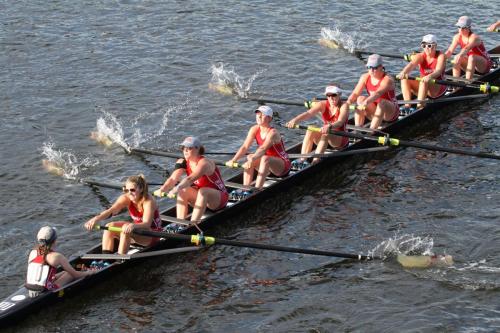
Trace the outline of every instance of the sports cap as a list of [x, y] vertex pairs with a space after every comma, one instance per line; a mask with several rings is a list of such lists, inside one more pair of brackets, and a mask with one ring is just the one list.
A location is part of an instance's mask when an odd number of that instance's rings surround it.
[[428, 35], [423, 36], [422, 41], [422, 43], [426, 43], [437, 44], [437, 39], [435, 35], [431, 34], [426, 34]]
[[325, 87], [325, 95], [333, 94], [340, 95], [342, 94], [342, 91], [336, 86], [332, 85]]
[[382, 65], [382, 58], [380, 55], [376, 54], [373, 54], [368, 57], [368, 58], [366, 66], [369, 67], [377, 67], [381, 65]]
[[471, 27], [472, 23], [472, 20], [467, 16], [461, 16], [458, 20], [456, 24], [455, 25], [461, 28], [467, 27]]
[[57, 238], [57, 233], [55, 228], [48, 226], [43, 226], [39, 231], [37, 235], [37, 240], [39, 244], [45, 245], [49, 245], [53, 243]]
[[189, 136], [188, 138], [187, 136], [181, 144], [182, 147], [189, 147], [187, 148], [197, 147], [195, 148], [201, 147], [201, 143], [199, 139], [198, 138], [193, 136]]
[[260, 105], [255, 111], [255, 113], [260, 112], [265, 116], [273, 117], [273, 111], [270, 106], [264, 105]]

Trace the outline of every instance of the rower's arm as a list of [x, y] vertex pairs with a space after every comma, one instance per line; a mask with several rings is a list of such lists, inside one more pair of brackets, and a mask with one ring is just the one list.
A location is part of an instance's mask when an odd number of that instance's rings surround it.
[[479, 36], [473, 33], [469, 38], [468, 44], [464, 46], [464, 47], [460, 52], [459, 54], [464, 55], [465, 55], [473, 48], [480, 45], [482, 41], [481, 40]]
[[244, 156], [252, 144], [255, 137], [255, 135], [258, 125], [253, 125], [250, 129], [247, 134], [247, 136], [244, 142], [232, 159], [231, 158], [230, 162], [235, 162], [237, 161]]
[[458, 34], [456, 34], [453, 38], [451, 43], [448, 49], [445, 53], [445, 57], [448, 58], [450, 58], [455, 50], [458, 44]]
[[103, 211], [89, 220], [85, 225], [88, 229], [92, 229], [97, 222], [110, 218], [118, 214], [124, 209], [128, 206], [129, 200], [127, 199], [125, 194], [122, 194], [113, 204], [111, 207]]
[[146, 229], [150, 229], [154, 216], [155, 207], [155, 203], [153, 199], [148, 195], [149, 199], [144, 200], [143, 205], [143, 211], [142, 222], [140, 223], [134, 223], [134, 228]]
[[311, 118], [317, 114], [323, 109], [324, 104], [323, 100], [322, 102], [315, 103], [309, 110], [298, 115], [289, 121], [294, 124], [295, 124], [300, 122]]
[[170, 176], [160, 188], [161, 193], [162, 192], [166, 192], [173, 188], [179, 181], [184, 173], [186, 169], [182, 168], [183, 163], [186, 163], [184, 159], [178, 159], [175, 165], [175, 169]]
[[353, 91], [349, 97], [346, 102], [348, 104], [352, 104], [356, 103], [357, 98], [361, 95], [363, 89], [366, 81], [366, 75], [369, 75], [367, 74], [362, 74], [356, 86]]
[[338, 120], [332, 123], [330, 126], [332, 129], [336, 129], [341, 127], [347, 122], [349, 114], [349, 107], [345, 102], [340, 108], [339, 112], [340, 112]]
[[65, 271], [72, 276], [73, 279], [81, 278], [82, 277], [93, 274], [96, 272], [92, 270], [86, 271], [78, 271], [73, 268], [65, 256], [59, 253], [53, 253], [54, 255], [48, 261], [49, 264], [54, 267], [61, 266], [63, 269]]
[[409, 74], [421, 63], [422, 59], [422, 55], [420, 53], [415, 55], [410, 59], [412, 59], [401, 71], [398, 75], [399, 79], [403, 79]]
[[429, 78], [434, 79], [438, 79], [444, 71], [445, 69], [446, 64], [445, 63], [445, 55], [442, 53], [440, 53], [437, 59], [437, 63], [435, 69], [432, 73], [428, 75]]
[[211, 166], [210, 162], [205, 158], [200, 160], [190, 175], [182, 179], [176, 187], [176, 191], [178, 191], [184, 188], [186, 188], [190, 186], [197, 180], [204, 175], [212, 174], [210, 172]]

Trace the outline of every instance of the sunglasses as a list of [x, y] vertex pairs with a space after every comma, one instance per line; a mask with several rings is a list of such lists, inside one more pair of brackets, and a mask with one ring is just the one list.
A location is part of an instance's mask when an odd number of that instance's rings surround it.
[[328, 94], [325, 96], [330, 97], [336, 97], [339, 95], [335, 94]]
[[464, 27], [458, 27], [460, 30], [465, 29], [471, 30], [470, 29], [470, 27], [466, 26]]
[[182, 150], [192, 150], [198, 148], [196, 147], [184, 147], [186, 146], [182, 147]]
[[427, 48], [431, 48], [436, 44], [429, 43], [422, 43], [421, 46], [423, 49]]
[[124, 193], [130, 193], [128, 192], [133, 193], [135, 193], [137, 190], [135, 188], [131, 188], [129, 189], [125, 187], [122, 188], [122, 189]]
[[380, 66], [381, 65], [377, 66], [366, 66], [368, 70], [375, 70], [379, 68]]

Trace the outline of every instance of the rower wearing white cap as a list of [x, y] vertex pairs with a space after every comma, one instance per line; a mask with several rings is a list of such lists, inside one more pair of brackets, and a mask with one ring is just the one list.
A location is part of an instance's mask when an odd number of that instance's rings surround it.
[[461, 16], [455, 25], [457, 26], [459, 30], [457, 34], [455, 34], [449, 47], [445, 54], [447, 58], [451, 57], [453, 52], [457, 46], [460, 46], [461, 50], [454, 58], [453, 74], [454, 77], [460, 77], [462, 70], [464, 70], [466, 79], [472, 79], [475, 72], [482, 74], [488, 73], [492, 67], [493, 63], [487, 52], [481, 39], [477, 34], [472, 32], [471, 28], [472, 24], [472, 20], [467, 16]]
[[[443, 80], [445, 68], [445, 57], [443, 52], [437, 50], [437, 40], [434, 35], [429, 34], [422, 37], [421, 45], [423, 52], [412, 55], [412, 59], [397, 76], [401, 79], [401, 88], [403, 96], [405, 100], [411, 100], [412, 94], [416, 95], [419, 100], [424, 100], [428, 97], [433, 98], [441, 97], [446, 91], [446, 86], [429, 83], [430, 80], [435, 79]], [[420, 74], [423, 79], [420, 81], [405, 79], [418, 65]], [[414, 111], [410, 105], [406, 105], [400, 109], [404, 115]], [[422, 103], [417, 106], [420, 107], [425, 104]]]
[[[25, 286], [30, 291], [30, 295], [34, 296], [46, 290], [54, 290], [70, 282], [75, 279], [80, 278], [95, 273], [95, 270], [83, 271], [78, 271], [73, 268], [65, 256], [55, 251], [55, 246], [57, 238], [57, 232], [55, 228], [48, 226], [44, 226], [39, 231], [37, 235], [37, 244], [34, 249], [30, 252], [28, 260], [27, 280]], [[58, 273], [57, 269], [60, 265], [63, 270]]]
[[[348, 106], [341, 101], [342, 90], [335, 84], [330, 84], [325, 89], [325, 93], [327, 100], [316, 103], [309, 110], [298, 115], [289, 121], [286, 125], [289, 128], [293, 128], [300, 122], [309, 119], [320, 113], [323, 123], [321, 133], [309, 131], [305, 134], [301, 149], [301, 154], [309, 154], [313, 149], [313, 144], [317, 144], [315, 154], [323, 154], [329, 144], [333, 149], [342, 149], [348, 145], [348, 138], [329, 134], [329, 130], [345, 131], [349, 113]], [[313, 163], [317, 162], [320, 159], [314, 158]]]
[[[383, 123], [381, 121], [392, 122], [398, 119], [399, 113], [399, 109], [395, 95], [395, 90], [394, 79], [385, 72], [381, 56], [377, 54], [373, 54], [368, 57], [366, 65], [368, 72], [361, 76], [355, 88], [347, 100], [348, 105], [355, 103], [358, 105], [355, 115], [355, 126], [363, 126], [366, 116], [371, 120], [370, 129], [376, 129]], [[363, 89], [366, 89], [368, 96], [361, 96]]]
[[258, 172], [254, 186], [257, 188], [262, 188], [266, 178], [270, 173], [278, 177], [284, 177], [290, 172], [291, 164], [286, 151], [280, 133], [270, 125], [273, 117], [273, 111], [268, 105], [262, 105], [255, 110], [256, 118], [256, 125], [251, 127], [244, 142], [235, 155], [226, 164], [230, 165], [244, 157], [254, 141], [257, 143], [258, 147], [254, 154], [247, 154], [247, 162], [244, 163], [244, 172], [243, 181], [244, 185], [251, 185], [254, 175], [256, 169]]
[[213, 161], [204, 156], [205, 149], [198, 138], [193, 136], [188, 136], [184, 140], [180, 145], [185, 158], [177, 160], [174, 170], [171, 175], [159, 189], [153, 193], [158, 196], [163, 192], [168, 192], [169, 197], [177, 196], [177, 218], [182, 219], [186, 219], [189, 211], [189, 206], [193, 206], [193, 211], [191, 217], [191, 221], [198, 222], [200, 221], [207, 207], [213, 211], [219, 210], [225, 207], [227, 204], [229, 196], [218, 168]]

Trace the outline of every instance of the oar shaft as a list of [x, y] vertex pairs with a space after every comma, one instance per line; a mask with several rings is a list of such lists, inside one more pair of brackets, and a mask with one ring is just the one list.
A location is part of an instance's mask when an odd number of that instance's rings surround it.
[[363, 54], [377, 54], [383, 57], [396, 58], [401, 59], [405, 59], [406, 61], [405, 55], [398, 54], [382, 53], [376, 51], [370, 50], [362, 50], [356, 49], [352, 52], [354, 53]]
[[246, 99], [258, 102], [260, 104], [266, 104], [264, 103], [275, 104], [290, 105], [297, 106], [302, 106], [304, 105], [304, 101], [293, 101], [277, 99], [260, 98], [254, 97], [247, 97]]
[[[498, 86], [492, 86], [488, 83], [482, 84], [472, 84], [461, 82], [443, 80], [433, 79], [428, 82], [441, 85], [461, 87], [476, 89], [478, 89], [484, 93], [498, 93], [500, 89], [499, 88]], [[424, 78], [420, 77], [409, 76], [405, 78], [411, 80], [422, 81], [423, 79]]]
[[[134, 233], [145, 236], [154, 237], [159, 237], [176, 240], [188, 241], [192, 243], [206, 245], [212, 245], [216, 244], [239, 247], [252, 248], [284, 252], [317, 255], [362, 260], [382, 259], [379, 257], [355, 254], [342, 253], [338, 252], [299, 248], [280, 246], [275, 245], [231, 240], [197, 235], [191, 235], [175, 234], [164, 232], [154, 231], [143, 229], [134, 229]], [[121, 232], [121, 228], [117, 227], [101, 227], [98, 228], [116, 232]]]
[[[131, 153], [147, 154], [178, 159], [182, 159], [184, 157], [180, 154], [172, 153], [168, 152], [160, 151], [149, 150], [140, 148], [133, 148], [129, 150], [131, 151]], [[221, 166], [225, 166], [233, 168], [239, 168], [242, 166], [236, 162], [231, 165], [227, 164], [226, 163], [226, 162], [220, 160], [210, 159], [212, 161], [217, 165]]]
[[[481, 152], [474, 152], [466, 150], [425, 144], [420, 143], [412, 141], [406, 141], [388, 137], [389, 136], [381, 136], [379, 137], [354, 133], [345, 132], [341, 131], [334, 131], [330, 130], [330, 134], [346, 137], [375, 141], [380, 144], [384, 145], [397, 146], [403, 146], [412, 147], [435, 151], [439, 151], [484, 158], [496, 159], [500, 159], [500, 155], [493, 154]], [[321, 128], [310, 126], [299, 125], [295, 125], [295, 128], [303, 129], [315, 132], [320, 132]]]

